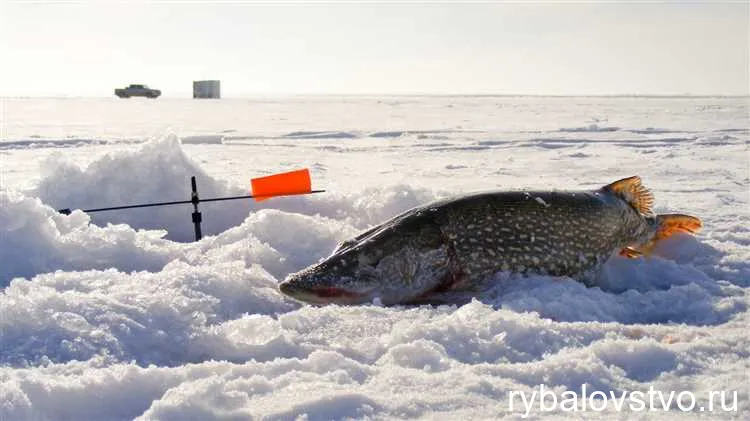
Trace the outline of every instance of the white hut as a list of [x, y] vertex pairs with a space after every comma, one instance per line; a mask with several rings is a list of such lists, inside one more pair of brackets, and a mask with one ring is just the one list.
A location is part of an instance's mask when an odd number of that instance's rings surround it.
[[193, 81], [193, 98], [203, 98], [220, 99], [220, 80], [204, 80], [202, 81]]

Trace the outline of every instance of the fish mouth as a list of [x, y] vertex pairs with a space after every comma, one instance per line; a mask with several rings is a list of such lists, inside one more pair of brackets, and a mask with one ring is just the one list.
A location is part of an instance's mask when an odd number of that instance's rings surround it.
[[279, 284], [279, 290], [284, 294], [300, 301], [315, 304], [357, 304], [367, 301], [368, 296], [367, 292], [356, 292], [337, 287], [322, 287], [304, 288], [297, 286], [294, 282], [286, 281]]

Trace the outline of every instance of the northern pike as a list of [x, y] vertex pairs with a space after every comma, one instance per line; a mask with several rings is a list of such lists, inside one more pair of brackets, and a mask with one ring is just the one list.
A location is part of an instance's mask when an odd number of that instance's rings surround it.
[[696, 233], [702, 226], [700, 219], [689, 215], [675, 214], [655, 215], [652, 209], [654, 198], [651, 192], [643, 186], [638, 176], [618, 180], [594, 191], [514, 191], [481, 193], [435, 202], [409, 210], [340, 244], [327, 259], [290, 275], [279, 286], [281, 292], [301, 301], [317, 304], [356, 304], [376, 301], [388, 305], [425, 302], [433, 294], [470, 289], [500, 272], [570, 277], [590, 284], [591, 274], [615, 253], [634, 258], [651, 252], [656, 243], [677, 232]]

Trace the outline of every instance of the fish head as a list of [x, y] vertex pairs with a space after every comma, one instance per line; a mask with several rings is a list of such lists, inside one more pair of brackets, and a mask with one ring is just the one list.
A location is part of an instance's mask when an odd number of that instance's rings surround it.
[[305, 269], [289, 275], [279, 286], [281, 292], [298, 300], [314, 304], [357, 304], [375, 301], [387, 305], [407, 302], [438, 287], [450, 277], [451, 261], [447, 244], [439, 228], [433, 223], [420, 223], [416, 221], [398, 221], [394, 224], [387, 225], [342, 244], [326, 259]]

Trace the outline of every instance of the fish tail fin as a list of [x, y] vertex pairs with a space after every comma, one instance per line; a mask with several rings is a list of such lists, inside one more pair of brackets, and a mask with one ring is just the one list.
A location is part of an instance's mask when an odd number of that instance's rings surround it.
[[656, 216], [656, 221], [655, 232], [651, 239], [643, 245], [639, 246], [633, 246], [624, 248], [620, 251], [620, 255], [631, 258], [635, 258], [644, 255], [650, 255], [657, 243], [677, 233], [681, 233], [696, 234], [702, 227], [702, 221], [698, 218], [693, 216], [681, 214], [663, 214]]
[[644, 186], [639, 176], [632, 176], [614, 182], [608, 185], [603, 187], [603, 190], [609, 191], [627, 202], [643, 216], [655, 216], [652, 208], [654, 201], [654, 194]]
[[678, 232], [693, 234], [697, 233], [702, 227], [702, 221], [698, 218], [693, 216], [682, 214], [662, 214], [656, 216], [657, 223], [656, 233], [654, 237], [656, 241], [664, 239]]

